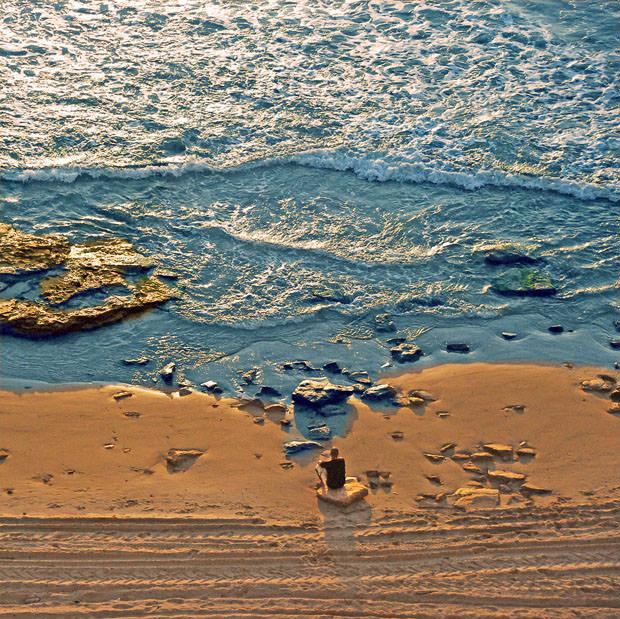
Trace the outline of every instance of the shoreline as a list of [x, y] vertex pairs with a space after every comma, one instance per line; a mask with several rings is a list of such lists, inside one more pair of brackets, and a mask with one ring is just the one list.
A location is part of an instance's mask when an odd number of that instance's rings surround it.
[[[290, 427], [281, 427], [282, 410], [269, 413], [255, 403], [193, 392], [185, 395], [130, 385], [109, 385], [66, 390], [1, 392], [0, 446], [8, 455], [0, 466], [0, 489], [4, 498], [0, 513], [5, 516], [166, 516], [218, 514], [283, 520], [322, 516], [314, 494], [315, 477], [312, 464], [322, 451], [317, 449], [286, 458], [281, 447], [285, 441], [305, 438], [293, 423]], [[468, 483], [485, 477], [462, 470], [463, 463], [439, 452], [443, 444], [457, 443], [453, 451], [476, 452], [485, 443], [507, 443], [516, 451], [522, 442], [536, 452], [526, 464], [520, 456], [506, 463], [496, 457], [490, 468], [511, 470], [526, 476], [527, 481], [551, 491], [550, 496], [523, 496], [515, 486], [500, 492], [500, 507], [532, 505], [575, 500], [591, 491], [609, 497], [618, 495], [620, 457], [614, 452], [620, 420], [609, 412], [608, 394], [585, 393], [578, 384], [608, 370], [585, 366], [571, 367], [542, 364], [475, 364], [442, 365], [382, 378], [401, 392], [421, 388], [437, 399], [416, 407], [384, 406], [351, 397], [349, 414], [316, 418], [340, 429], [343, 435], [324, 442], [325, 449], [335, 443], [348, 461], [348, 473], [369, 483], [364, 471], [389, 469], [391, 485], [375, 487], [366, 502], [373, 511], [432, 509], [453, 511], [449, 501], [434, 502], [420, 495], [442, 492], [448, 495]], [[203, 451], [186, 471], [171, 472], [165, 461], [170, 449], [197, 449]], [[521, 413], [505, 409], [519, 401], [526, 407]], [[289, 407], [288, 417], [296, 415], [300, 425], [307, 417]], [[112, 396], [121, 390], [133, 395], [117, 400]], [[433, 463], [424, 453], [442, 456]], [[619, 381], [620, 372], [611, 373]]]

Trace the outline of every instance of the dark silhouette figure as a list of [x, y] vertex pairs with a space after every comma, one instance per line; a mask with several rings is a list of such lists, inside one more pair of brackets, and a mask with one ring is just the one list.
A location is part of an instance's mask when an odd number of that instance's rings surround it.
[[324, 486], [326, 486], [330, 489], [338, 489], [344, 487], [346, 479], [345, 459], [339, 457], [339, 450], [333, 447], [330, 452], [331, 459], [319, 462], [316, 468], [318, 474]]

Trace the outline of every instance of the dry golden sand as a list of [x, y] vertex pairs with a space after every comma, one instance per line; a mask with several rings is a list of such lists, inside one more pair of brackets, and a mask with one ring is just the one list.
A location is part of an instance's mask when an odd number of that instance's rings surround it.
[[[393, 487], [373, 489], [366, 501], [343, 511], [316, 502], [313, 453], [294, 459], [293, 468], [283, 468], [282, 443], [297, 436], [282, 429], [276, 417], [259, 424], [229, 401], [195, 393], [183, 397], [124, 387], [0, 395], [0, 448], [9, 453], [0, 466], [0, 616], [21, 617], [279, 617], [419, 618], [424, 617], [620, 617], [620, 418], [609, 413], [608, 395], [582, 392], [578, 384], [600, 372], [592, 368], [473, 364], [441, 367], [384, 379], [396, 387], [427, 390], [438, 399], [424, 407], [399, 409], [388, 415], [355, 399], [348, 436], [335, 441], [347, 459], [349, 473], [366, 481], [365, 470], [390, 471]], [[445, 443], [457, 443], [455, 450], [477, 451], [482, 443], [506, 443], [516, 447], [524, 440], [537, 454], [529, 462], [493, 460], [489, 468], [524, 473], [530, 483], [553, 490], [551, 495], [526, 499], [515, 489], [503, 488], [501, 508], [461, 510], [450, 507], [451, 499], [415, 501], [421, 493], [451, 493], [477, 477], [467, 473], [458, 461], [430, 462], [423, 453], [437, 453]], [[170, 473], [164, 459], [170, 449], [203, 449], [204, 453], [184, 472]], [[112, 396], [123, 389], [134, 395], [117, 401]], [[526, 406], [522, 412], [504, 408], [515, 403]], [[402, 441], [391, 438], [394, 431], [403, 432]], [[439, 477], [440, 486], [426, 476]]]

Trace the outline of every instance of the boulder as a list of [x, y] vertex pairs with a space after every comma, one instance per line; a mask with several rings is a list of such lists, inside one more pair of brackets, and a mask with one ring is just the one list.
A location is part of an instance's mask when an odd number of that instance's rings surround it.
[[386, 384], [377, 384], [365, 390], [361, 397], [366, 400], [376, 401], [390, 399], [394, 398], [397, 394], [397, 390], [390, 385]]
[[401, 363], [417, 361], [423, 354], [422, 350], [416, 345], [411, 343], [403, 342], [390, 349], [390, 353], [394, 359]]
[[453, 503], [454, 507], [465, 509], [475, 507], [486, 507], [490, 508], [498, 506], [500, 502], [500, 495], [497, 489], [474, 487], [470, 486], [466, 486], [456, 490], [450, 497], [455, 501]]
[[549, 276], [545, 273], [535, 269], [525, 268], [509, 270], [497, 279], [492, 285], [492, 290], [499, 294], [505, 295], [528, 296], [549, 296], [557, 294], [557, 290]]
[[322, 487], [317, 490], [317, 495], [318, 499], [327, 503], [340, 507], [347, 507], [361, 500], [368, 495], [368, 488], [353, 478], [348, 478], [343, 488], [335, 490]]
[[354, 390], [349, 386], [338, 385], [330, 383], [326, 378], [322, 380], [306, 380], [299, 383], [292, 395], [292, 398], [294, 402], [313, 408], [321, 408], [330, 405], [339, 404], [347, 400], [352, 394]]
[[199, 449], [178, 449], [174, 448], [169, 450], [165, 459], [167, 464], [167, 469], [169, 473], [175, 473], [187, 471], [194, 464], [196, 460], [204, 454], [204, 451]]

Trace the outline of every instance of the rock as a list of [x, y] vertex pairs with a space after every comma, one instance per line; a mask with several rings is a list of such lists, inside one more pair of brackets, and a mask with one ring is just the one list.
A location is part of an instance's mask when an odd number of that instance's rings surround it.
[[439, 450], [441, 454], [445, 454], [445, 453], [453, 450], [457, 445], [457, 444], [453, 442], [450, 442], [443, 445], [442, 446]]
[[471, 458], [471, 454], [469, 452], [463, 451], [465, 452], [460, 452], [454, 453], [451, 457], [452, 460], [459, 461], [469, 460]]
[[328, 372], [335, 374], [337, 374], [342, 373], [342, 369], [337, 362], [328, 362], [323, 365], [323, 369]]
[[427, 401], [422, 398], [416, 397], [411, 397], [411, 396], [407, 398], [407, 405], [415, 407], [422, 406], [426, 405]]
[[174, 448], [169, 450], [165, 459], [167, 464], [167, 469], [169, 473], [175, 473], [187, 471], [194, 464], [196, 460], [204, 454], [204, 450], [196, 449], [178, 449]]
[[424, 454], [424, 455], [427, 459], [433, 463], [440, 463], [446, 460], [445, 456], [439, 454], [425, 453]]
[[614, 415], [620, 415], [620, 404], [616, 403], [609, 408], [607, 410], [608, 413]]
[[278, 390], [272, 387], [268, 386], [262, 386], [258, 393], [258, 397], [280, 397], [283, 395]]
[[0, 223], [0, 275], [19, 275], [47, 270], [63, 264], [69, 255], [70, 245], [63, 237], [49, 235], [43, 236], [26, 234], [5, 223]]
[[526, 407], [525, 405], [519, 404], [511, 404], [513, 405], [508, 405], [503, 408], [504, 411], [508, 412], [512, 412], [516, 413], [521, 414], [525, 411]]
[[112, 395], [113, 399], [119, 401], [133, 396], [133, 393], [128, 391], [119, 391], [121, 392], [117, 392]]
[[[597, 392], [604, 393], [611, 392], [615, 388], [616, 382], [612, 377], [606, 377], [606, 379], [600, 377], [596, 378], [582, 381], [580, 384], [581, 389], [588, 392]], [[612, 380], [608, 380], [607, 378], [612, 378]]]
[[296, 370], [310, 372], [315, 372], [320, 371], [319, 368], [316, 368], [306, 361], [302, 360], [295, 361], [291, 361], [280, 364], [281, 368], [286, 371], [292, 370]]
[[308, 433], [311, 439], [320, 440], [328, 440], [331, 436], [331, 430], [325, 423], [320, 425], [310, 426], [308, 428]]
[[500, 495], [498, 489], [482, 488], [466, 486], [458, 489], [450, 496], [455, 499], [453, 505], [458, 508], [465, 509], [472, 507], [495, 507], [499, 505], [500, 501]]
[[185, 387], [181, 387], [178, 391], [179, 396], [182, 397], [187, 396], [193, 393], [193, 390], [189, 387], [183, 386]]
[[511, 340], [515, 339], [518, 335], [517, 333], [511, 332], [505, 332], [505, 331], [501, 333], [501, 336], [506, 340]]
[[488, 443], [483, 445], [484, 449], [491, 453], [501, 457], [504, 460], [511, 460], [513, 456], [513, 449], [511, 445], [502, 444], [496, 443]]
[[54, 336], [76, 331], [90, 330], [121, 321], [131, 315], [138, 314], [169, 301], [171, 296], [166, 286], [155, 278], [147, 278], [138, 283], [130, 296], [111, 296], [101, 305], [70, 310], [54, 310], [43, 303], [25, 300], [11, 299], [0, 299], [0, 325], [13, 334], [31, 337]]
[[398, 394], [395, 388], [387, 384], [380, 384], [367, 388], [361, 397], [366, 400], [376, 401], [395, 398], [394, 397]]
[[346, 507], [351, 505], [356, 502], [361, 500], [368, 495], [368, 488], [356, 480], [349, 478], [343, 488], [335, 490], [322, 487], [317, 490], [317, 497], [320, 500], [339, 507]]
[[8, 450], [4, 449], [0, 449], [0, 464], [4, 462], [9, 456], [10, 455]]
[[441, 485], [441, 481], [439, 477], [435, 475], [426, 475], [427, 480], [436, 485]]
[[562, 325], [556, 324], [558, 325], [553, 325], [547, 328], [550, 333], [556, 334], [559, 334], [564, 332], [564, 328]]
[[307, 440], [293, 440], [285, 443], [283, 447], [284, 450], [287, 455], [292, 455], [306, 450], [320, 448], [318, 449], [323, 449], [323, 446], [319, 443], [315, 441]]
[[322, 380], [306, 380], [299, 383], [292, 395], [293, 401], [306, 406], [316, 408], [320, 408], [329, 405], [342, 403], [348, 399], [353, 392], [353, 388], [349, 386], [336, 385], [328, 382], [326, 378]]
[[433, 395], [428, 392], [424, 390], [412, 390], [408, 392], [410, 397], [421, 399], [426, 402], [433, 402], [437, 400]]
[[616, 388], [610, 393], [610, 397], [611, 401], [616, 402], [620, 402], [620, 389]]
[[163, 380], [167, 382], [171, 382], [174, 374], [176, 370], [176, 362], [170, 362], [164, 366], [159, 370], [159, 374]]
[[133, 411], [127, 411], [123, 413], [123, 415], [129, 418], [139, 418], [141, 415], [141, 413]]
[[620, 332], [620, 320], [614, 320], [614, 323], [613, 323], [616, 330], [616, 331]]
[[395, 440], [403, 440], [404, 436], [404, 433], [401, 431], [394, 431], [391, 433], [391, 437]]
[[516, 265], [514, 264], [528, 265], [535, 264], [538, 260], [528, 255], [523, 248], [515, 244], [500, 244], [493, 248], [486, 251], [485, 262], [491, 265]]
[[401, 363], [418, 361], [417, 360], [422, 356], [423, 352], [417, 345], [409, 343], [403, 342], [390, 349], [390, 353], [394, 359]]
[[349, 378], [359, 383], [366, 385], [372, 385], [373, 382], [367, 371], [358, 371], [354, 372], [349, 372]]
[[516, 452], [519, 457], [530, 458], [532, 458], [536, 456], [536, 452], [533, 448], [527, 447], [519, 447]]
[[620, 340], [616, 339], [611, 339], [609, 342], [609, 344], [611, 348], [616, 350], [620, 349]]
[[543, 272], [533, 269], [517, 269], [509, 270], [497, 279], [492, 285], [492, 290], [499, 294], [505, 295], [528, 296], [548, 296], [555, 295], [557, 291], [549, 276]]
[[525, 481], [526, 476], [520, 473], [510, 471], [496, 470], [494, 471], [489, 471], [488, 474], [489, 479], [501, 483], [517, 483]]
[[281, 403], [272, 403], [274, 404], [269, 404], [264, 407], [265, 412], [269, 414], [286, 414], [287, 410], [287, 406]]
[[480, 452], [476, 452], [471, 455], [471, 460], [478, 462], [489, 462], [493, 460], [493, 456], [491, 453], [484, 451]]
[[132, 359], [125, 359], [123, 360], [123, 364], [128, 365], [145, 365], [149, 363], [150, 359], [146, 357], [138, 357], [140, 358]]
[[379, 314], [374, 317], [374, 326], [377, 332], [392, 332], [396, 331], [396, 327], [394, 323], [389, 314], [385, 313], [383, 314]]
[[479, 467], [474, 464], [470, 463], [465, 463], [462, 468], [467, 472], [482, 475], [484, 472]]
[[530, 482], [526, 482], [520, 486], [520, 490], [524, 495], [528, 496], [534, 494], [541, 495], [550, 494], [552, 491], [549, 489], [538, 486]]
[[447, 352], [457, 353], [461, 353], [465, 354], [470, 352], [470, 346], [464, 343], [448, 343], [446, 347]]
[[445, 419], [451, 416], [450, 415], [449, 411], [443, 410], [438, 410], [440, 411], [436, 411], [436, 414], [439, 418], [444, 419]]
[[208, 380], [210, 381], [203, 382], [200, 386], [204, 388], [206, 390], [212, 393], [218, 394], [219, 393], [223, 393], [223, 391], [216, 381]]
[[253, 384], [257, 378], [259, 374], [259, 368], [251, 368], [251, 369], [241, 373], [240, 377], [242, 382], [247, 385]]

